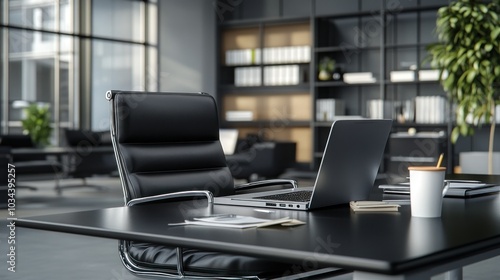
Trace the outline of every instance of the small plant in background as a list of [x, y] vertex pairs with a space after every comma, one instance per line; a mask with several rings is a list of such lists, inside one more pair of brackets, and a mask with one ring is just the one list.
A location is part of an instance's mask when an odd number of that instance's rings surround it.
[[490, 2], [475, 0], [457, 0], [438, 10], [436, 27], [439, 43], [433, 44], [428, 47], [431, 58], [431, 66], [441, 71], [441, 83], [452, 102], [456, 104], [456, 123], [451, 135], [451, 140], [454, 144], [460, 135], [469, 136], [474, 134], [474, 127], [483, 124], [490, 124], [489, 155], [488, 165], [490, 175], [492, 171], [492, 160], [495, 124], [495, 108], [500, 102], [499, 94], [500, 74], [500, 0], [494, 0]]
[[25, 110], [26, 117], [22, 121], [22, 125], [24, 132], [28, 134], [31, 138], [35, 145], [40, 146], [45, 146], [49, 145], [50, 141], [49, 141], [52, 130], [50, 126], [50, 112], [48, 106], [40, 106], [36, 104], [33, 104], [28, 107]]
[[332, 79], [332, 75], [335, 69], [335, 60], [334, 60], [327, 56], [324, 56], [320, 61], [318, 67], [319, 72], [318, 75], [318, 79], [321, 80], [328, 80]]

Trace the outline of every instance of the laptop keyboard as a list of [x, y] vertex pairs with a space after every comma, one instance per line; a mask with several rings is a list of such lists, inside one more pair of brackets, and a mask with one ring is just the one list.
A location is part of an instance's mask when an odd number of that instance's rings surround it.
[[312, 191], [308, 190], [304, 190], [302, 191], [296, 191], [287, 193], [264, 196], [258, 197], [255, 198], [261, 199], [274, 200], [287, 201], [304, 202], [309, 202], [312, 194]]

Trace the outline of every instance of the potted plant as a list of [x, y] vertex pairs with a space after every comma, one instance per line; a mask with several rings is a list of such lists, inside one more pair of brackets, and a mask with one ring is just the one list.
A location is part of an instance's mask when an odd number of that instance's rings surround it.
[[318, 69], [319, 71], [318, 75], [318, 79], [323, 81], [332, 79], [332, 75], [335, 69], [335, 60], [327, 56], [324, 56], [319, 62]]
[[488, 152], [488, 173], [492, 174], [493, 144], [495, 128], [495, 107], [500, 103], [498, 87], [500, 83], [500, 0], [495, 0], [488, 2], [473, 0], [458, 0], [438, 10], [436, 29], [439, 42], [427, 47], [431, 57], [431, 66], [440, 70], [440, 80], [443, 87], [456, 107], [456, 123], [451, 135], [451, 142], [455, 143], [460, 135], [469, 136], [474, 134], [474, 128], [483, 124], [490, 124], [490, 132]]
[[49, 140], [52, 129], [50, 126], [50, 112], [48, 106], [40, 106], [36, 104], [32, 104], [25, 109], [25, 117], [22, 121], [22, 126], [25, 132], [29, 135], [36, 146], [41, 147], [48, 145], [50, 142]]

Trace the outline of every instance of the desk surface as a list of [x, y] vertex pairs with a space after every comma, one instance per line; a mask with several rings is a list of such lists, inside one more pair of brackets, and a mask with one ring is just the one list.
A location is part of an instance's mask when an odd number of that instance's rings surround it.
[[[437, 219], [411, 218], [410, 205], [403, 205], [398, 213], [354, 213], [345, 205], [307, 212], [298, 211], [278, 210], [270, 214], [257, 212], [253, 208], [215, 205], [208, 206], [202, 202], [189, 201], [163, 204], [113, 208], [19, 219], [16, 223], [20, 226], [118, 239], [125, 239], [244, 254], [299, 263], [307, 262], [313, 265], [338, 267], [385, 274], [402, 274], [414, 270], [430, 268], [437, 263], [500, 249], [500, 195], [490, 195], [466, 199], [446, 198], [443, 207], [442, 217]], [[275, 218], [289, 216], [306, 222], [308, 224], [294, 227], [275, 227], [252, 229], [234, 229], [191, 226], [169, 226], [168, 223], [182, 222], [184, 219], [217, 213], [230, 213]]]

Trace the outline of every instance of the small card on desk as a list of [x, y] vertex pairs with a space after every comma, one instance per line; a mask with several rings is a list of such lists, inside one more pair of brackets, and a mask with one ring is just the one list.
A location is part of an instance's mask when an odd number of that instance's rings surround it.
[[399, 204], [395, 204], [382, 201], [351, 201], [350, 204], [351, 209], [356, 212], [393, 212], [397, 211], [400, 206]]

